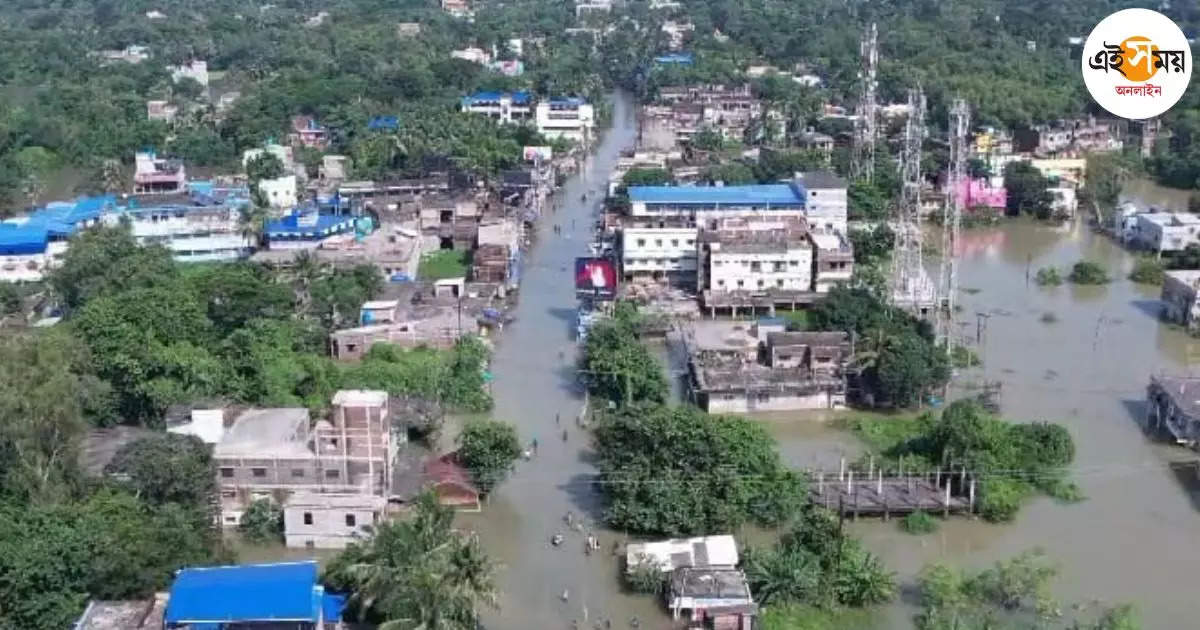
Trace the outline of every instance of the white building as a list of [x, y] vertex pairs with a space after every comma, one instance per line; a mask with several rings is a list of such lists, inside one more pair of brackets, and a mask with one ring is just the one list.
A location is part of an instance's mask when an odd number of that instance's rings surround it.
[[209, 84], [209, 75], [206, 61], [200, 60], [192, 60], [189, 63], [169, 68], [172, 74], [172, 81], [176, 83], [183, 79], [188, 78], [194, 80], [202, 86], [207, 88]]
[[713, 238], [708, 241], [708, 288], [714, 292], [745, 291], [760, 291], [766, 289], [776, 289], [790, 291], [808, 291], [812, 290], [813, 250], [801, 229], [768, 229], [764, 230], [723, 230], [713, 233]]
[[264, 179], [259, 181], [257, 188], [272, 208], [290, 208], [296, 206], [298, 202], [297, 182], [295, 175], [285, 175], [274, 179]]
[[68, 248], [69, 239], [76, 231], [99, 224], [102, 211], [114, 203], [113, 197], [93, 197], [71, 202], [52, 202], [28, 215], [11, 218], [0, 223], [0, 282], [28, 282], [42, 280], [48, 273], [59, 265]]
[[1136, 215], [1137, 220], [1132, 241], [1137, 246], [1157, 253], [1183, 251], [1188, 245], [1200, 244], [1200, 216], [1184, 213], [1159, 212], [1161, 213], [1144, 213]]
[[830, 233], [810, 233], [808, 236], [812, 243], [812, 248], [814, 255], [814, 263], [813, 290], [819, 293], [827, 293], [834, 285], [848, 283], [852, 278], [854, 261], [853, 250], [847, 238], [840, 233]]
[[818, 232], [835, 232], [845, 234], [847, 229], [848, 202], [847, 197], [847, 184], [845, 180], [828, 171], [816, 171], [798, 174], [797, 180], [805, 192], [805, 217], [811, 229]]
[[480, 48], [474, 47], [469, 47], [464, 49], [454, 50], [450, 53], [451, 58], [461, 59], [481, 65], [485, 65], [490, 62], [491, 57], [487, 52]]
[[697, 227], [676, 222], [674, 226], [652, 227], [626, 227], [622, 232], [622, 269], [626, 280], [646, 279], [674, 281], [678, 284], [695, 286], [695, 276], [697, 269]]
[[536, 124], [540, 133], [551, 139], [564, 138], [583, 143], [589, 139], [595, 124], [593, 106], [576, 97], [542, 102], [536, 106]]
[[460, 102], [460, 112], [471, 113], [485, 115], [492, 119], [504, 123], [523, 122], [533, 119], [533, 100], [531, 95], [524, 91], [506, 93], [490, 91], [492, 92], [479, 92], [470, 96], [463, 97]]
[[172, 123], [175, 121], [178, 111], [177, 107], [164, 100], [148, 100], [146, 103], [148, 120]]
[[677, 22], [673, 20], [668, 20], [663, 23], [661, 28], [663, 32], [667, 34], [669, 47], [673, 50], [677, 50], [681, 49], [685, 39], [688, 35], [694, 31], [694, 25], [690, 22]]
[[140, 244], [159, 244], [169, 249], [175, 259], [182, 262], [219, 262], [236, 260], [250, 256], [255, 244], [243, 228], [239, 204], [227, 203], [211, 206], [168, 205], [120, 208], [104, 214], [104, 222], [112, 226], [127, 221], [134, 236]]
[[699, 566], [734, 567], [738, 564], [739, 558], [736, 541], [732, 535], [714, 535], [710, 536], [639, 543], [631, 543], [626, 546], [626, 571], [632, 571], [639, 567], [652, 566], [667, 574], [676, 569]]
[[296, 492], [291, 495], [283, 505], [286, 546], [292, 548], [342, 549], [366, 535], [367, 529], [382, 519], [387, 502], [386, 497], [360, 494], [324, 494], [309, 492]]
[[1060, 186], [1046, 189], [1053, 197], [1051, 205], [1053, 216], [1073, 217], [1077, 210], [1078, 205], [1077, 196], [1077, 189], [1073, 186]]

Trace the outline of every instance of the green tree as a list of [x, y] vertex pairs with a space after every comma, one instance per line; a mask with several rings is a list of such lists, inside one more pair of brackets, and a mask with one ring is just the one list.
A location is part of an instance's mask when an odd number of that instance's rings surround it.
[[350, 593], [351, 614], [361, 621], [383, 624], [382, 628], [423, 628], [447, 630], [474, 630], [477, 625], [477, 609], [482, 606], [496, 607], [495, 565], [487, 556], [477, 538], [453, 529], [453, 510], [439, 505], [433, 494], [425, 493], [417, 500], [415, 512], [410, 519], [385, 521], [377, 525], [365, 541], [353, 543], [330, 562], [324, 573], [324, 581], [333, 590]]
[[272, 500], [267, 498], [254, 500], [245, 510], [238, 523], [238, 531], [246, 540], [256, 543], [282, 542], [284, 532], [284, 514], [282, 508]]
[[106, 474], [117, 476], [127, 488], [143, 501], [155, 505], [174, 503], [207, 511], [216, 496], [216, 474], [210, 447], [194, 436], [187, 436], [165, 433], [140, 438], [126, 444], [119, 449], [105, 469]]
[[1048, 191], [1049, 183], [1040, 171], [1027, 162], [1015, 161], [1006, 165], [1004, 173], [1004, 183], [1007, 193], [1007, 210], [1010, 215], [1031, 214], [1040, 219], [1049, 219], [1051, 215], [1053, 198]]
[[770, 525], [782, 522], [803, 502], [804, 480], [781, 464], [772, 439], [760, 426], [741, 418], [708, 415], [693, 408], [640, 404], [605, 415], [594, 430], [600, 469], [605, 478], [620, 478], [622, 483], [602, 485], [606, 500], [606, 520], [615, 528], [644, 534], [675, 535], [724, 531], [749, 520]]
[[756, 178], [754, 173], [749, 167], [744, 164], [736, 162], [731, 162], [707, 168], [704, 172], [704, 178], [712, 182], [720, 182], [727, 186], [751, 184], [756, 182]]
[[252, 187], [256, 187], [259, 181], [278, 178], [284, 174], [284, 167], [282, 163], [274, 153], [265, 152], [247, 161], [245, 168], [246, 168], [247, 178], [250, 182]]
[[0, 491], [23, 500], [49, 502], [64, 499], [79, 480], [76, 465], [80, 441], [87, 426], [85, 415], [105, 393], [102, 385], [83, 369], [87, 362], [86, 348], [62, 331], [49, 331], [45, 333], [24, 333], [0, 335], [0, 451], [3, 455], [0, 467]]
[[458, 458], [471, 474], [477, 486], [486, 494], [491, 492], [509, 473], [522, 451], [515, 428], [510, 424], [496, 421], [480, 420], [468, 424], [458, 438]]
[[616, 403], [627, 404], [636, 401], [665, 402], [669, 390], [662, 366], [639, 340], [636, 332], [637, 324], [636, 315], [619, 316], [600, 322], [589, 331], [584, 347], [581, 372], [592, 394]]
[[1135, 630], [1141, 627], [1131, 606], [1123, 605], [1102, 609], [1094, 615], [1084, 607], [1075, 607], [1074, 618], [1061, 619], [1060, 607], [1050, 587], [1060, 571], [1040, 550], [1034, 549], [978, 572], [968, 572], [941, 565], [928, 566], [920, 576], [921, 611], [915, 619], [918, 630], [953, 630], [959, 628], [1000, 628], [1017, 627], [1047, 630], [1051, 628]]
[[73, 238], [61, 266], [52, 273], [49, 282], [68, 310], [79, 308], [87, 301], [98, 296], [139, 287], [151, 287], [170, 281], [178, 275], [176, 267], [168, 251], [160, 247], [140, 247], [127, 229], [122, 227], [86, 229]]
[[671, 173], [663, 169], [655, 168], [631, 168], [623, 177], [622, 182], [626, 187], [633, 186], [655, 186], [668, 185], [674, 182]]

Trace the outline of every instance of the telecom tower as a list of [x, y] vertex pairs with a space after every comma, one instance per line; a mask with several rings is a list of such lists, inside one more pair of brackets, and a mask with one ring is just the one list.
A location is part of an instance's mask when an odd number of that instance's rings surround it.
[[920, 194], [922, 183], [920, 168], [922, 142], [924, 136], [925, 96], [919, 87], [908, 91], [908, 103], [909, 115], [906, 123], [901, 167], [902, 175], [901, 201], [897, 210], [892, 281], [893, 302], [896, 306], [909, 310], [918, 317], [930, 316], [936, 301], [936, 289], [923, 266], [921, 206]]
[[877, 25], [873, 22], [860, 41], [860, 52], [863, 66], [860, 72], [861, 89], [859, 102], [856, 109], [856, 113], [852, 168], [854, 176], [871, 181], [873, 177], [875, 158], [875, 144], [877, 136], [877, 122], [876, 81], [878, 57], [877, 34]]
[[959, 241], [963, 200], [958, 191], [967, 180], [966, 165], [969, 154], [968, 140], [970, 112], [965, 100], [955, 99], [949, 111], [948, 139], [949, 143], [949, 162], [947, 182], [947, 191], [943, 214], [942, 258], [938, 288], [940, 295], [940, 316], [938, 322], [938, 333], [945, 341], [948, 353], [952, 352], [954, 343], [954, 316], [958, 286], [958, 271], [957, 250]]

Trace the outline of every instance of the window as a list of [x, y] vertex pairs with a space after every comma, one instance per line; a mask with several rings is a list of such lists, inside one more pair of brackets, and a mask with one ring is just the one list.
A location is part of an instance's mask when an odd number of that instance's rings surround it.
[[686, 245], [689, 246], [694, 246], [695, 242], [694, 239], [687, 239], [686, 241]]
[[314, 521], [312, 512], [303, 512], [303, 525], [313, 525]]
[[328, 479], [340, 479], [340, 471], [336, 469], [330, 469], [325, 471], [325, 477]]
[[718, 286], [719, 286], [723, 287], [725, 284], [725, 280], [721, 279], [717, 281]]
[[760, 289], [761, 288], [764, 286], [764, 280], [762, 279], [758, 279], [757, 281], [757, 285]]
[[671, 245], [674, 247], [678, 247], [679, 243], [679, 240], [677, 239], [672, 239], [671, 241]]
[[234, 469], [231, 467], [221, 467], [220, 470], [220, 476], [223, 478], [230, 478], [234, 477]]
[[345, 514], [345, 523], [347, 527], [356, 527], [356, 518], [354, 514]]
[[264, 468], [257, 467], [251, 469], [252, 476], [256, 478], [264, 478], [266, 475], [266, 469]]
[[656, 239], [655, 242], [655, 246], [661, 248], [663, 244], [663, 240], [661, 239]]
[[790, 266], [794, 266], [792, 267], [798, 266], [798, 261], [796, 260], [793, 260], [789, 261]]
[[305, 470], [302, 468], [292, 468], [291, 471], [291, 476], [294, 478], [303, 478], [305, 475]]
[[310, 550], [315, 548], [315, 544], [313, 540], [306, 540], [305, 543], [305, 548]]
[[740, 288], [744, 287], [744, 281], [740, 279], [738, 280], [737, 281], [737, 286]]
[[750, 268], [752, 272], [761, 272], [761, 263], [756, 261], [750, 263]]
[[781, 288], [785, 285], [783, 279], [777, 279], [776, 282], [777, 287]]
[[781, 261], [774, 263], [774, 272], [780, 272], [785, 271], [786, 263]]
[[646, 243], [645, 239], [640, 238], [636, 240], [636, 243], [638, 247], [644, 247]]

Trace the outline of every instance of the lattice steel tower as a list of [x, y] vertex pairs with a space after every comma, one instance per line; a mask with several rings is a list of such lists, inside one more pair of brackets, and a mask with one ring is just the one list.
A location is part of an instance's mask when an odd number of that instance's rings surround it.
[[860, 96], [856, 112], [852, 167], [853, 175], [858, 178], [864, 178], [869, 181], [873, 179], [878, 116], [876, 95], [878, 54], [877, 35], [877, 25], [872, 23], [860, 41], [860, 50], [862, 65], [860, 72]]
[[919, 87], [908, 91], [908, 118], [906, 122], [901, 166], [902, 178], [901, 198], [895, 218], [895, 241], [892, 284], [893, 304], [910, 310], [919, 317], [929, 316], [936, 301], [936, 290], [923, 265], [921, 203], [922, 176], [920, 168], [926, 102], [923, 90]]
[[946, 194], [943, 212], [942, 255], [938, 287], [940, 315], [938, 322], [938, 334], [946, 343], [947, 353], [951, 353], [954, 345], [954, 316], [958, 287], [958, 248], [964, 199], [961, 189], [968, 182], [966, 166], [969, 155], [968, 137], [970, 122], [970, 110], [965, 100], [959, 98], [954, 100], [949, 112], [948, 136], [949, 148], [949, 161]]

